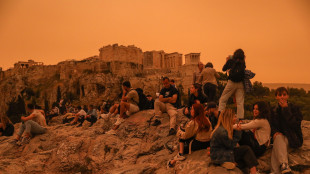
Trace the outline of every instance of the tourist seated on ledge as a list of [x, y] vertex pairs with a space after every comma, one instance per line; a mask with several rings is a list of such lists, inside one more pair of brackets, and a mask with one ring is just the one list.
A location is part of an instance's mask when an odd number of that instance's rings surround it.
[[[75, 115], [74, 113], [74, 118], [70, 123], [69, 125], [73, 125], [77, 123], [78, 121], [81, 122], [81, 121], [86, 115], [87, 114], [81, 106], [78, 106], [77, 109], [78, 111]], [[70, 115], [69, 118], [65, 117], [68, 119], [70, 119]]]
[[[26, 117], [24, 116], [21, 117], [22, 123], [19, 129], [19, 131], [16, 138], [13, 142], [17, 144], [18, 145], [22, 145], [27, 144], [29, 143], [32, 136], [40, 134], [44, 134], [47, 130], [47, 126], [46, 121], [44, 115], [44, 111], [35, 109], [34, 105], [32, 104], [28, 104], [27, 107], [27, 111], [31, 113], [30, 115]], [[22, 139], [20, 141], [20, 139], [23, 134], [24, 132], [24, 135]]]
[[14, 126], [8, 117], [4, 115], [3, 114], [0, 118], [0, 136], [12, 136], [14, 132]]
[[191, 118], [190, 122], [187, 123], [185, 127], [180, 127], [177, 132], [177, 137], [179, 137], [179, 153], [175, 156], [173, 160], [169, 161], [168, 160], [167, 167], [172, 167], [175, 163], [176, 161], [181, 160], [185, 160], [185, 158], [184, 154], [188, 154], [187, 153], [191, 154], [191, 151], [195, 151], [203, 149], [207, 149], [210, 145], [210, 137], [212, 130], [211, 124], [209, 120], [204, 114], [204, 109], [202, 104], [196, 104], [193, 104], [191, 111]]
[[161, 89], [159, 98], [160, 99], [155, 101], [154, 109], [155, 111], [155, 119], [153, 123], [152, 122], [152, 126], [157, 126], [161, 124], [160, 117], [161, 119], [161, 114], [159, 113], [168, 113], [168, 114], [170, 117], [170, 126], [169, 135], [175, 135], [176, 133], [175, 129], [176, 125], [177, 109], [177, 103], [178, 92], [170, 83], [170, 81], [168, 77], [164, 77], [162, 83], [163, 81], [163, 86], [165, 87]]
[[91, 127], [97, 120], [97, 111], [94, 107], [93, 105], [89, 105], [88, 107], [88, 111], [84, 117], [80, 117], [79, 120], [80, 124], [76, 127], [81, 127], [85, 120], [89, 121], [91, 123], [89, 127]]
[[115, 130], [119, 128], [120, 124], [122, 124], [128, 116], [129, 116], [139, 111], [139, 106], [138, 108], [139, 100], [139, 96], [136, 90], [132, 89], [129, 81], [125, 81], [122, 85], [123, 91], [122, 99], [120, 105], [120, 114], [114, 126], [110, 131], [106, 132], [106, 134], [116, 134], [116, 132]]
[[207, 98], [206, 97], [202, 92], [201, 86], [200, 85], [196, 83], [191, 86], [190, 91], [189, 103], [188, 107], [185, 107], [184, 110], [184, 115], [189, 118], [191, 117], [191, 113], [190, 109], [191, 111], [191, 106], [196, 103], [199, 104], [203, 104], [207, 102]]
[[241, 137], [241, 131], [233, 130], [233, 126], [237, 119], [233, 110], [231, 109], [226, 109], [221, 112], [218, 121], [218, 123], [215, 128], [211, 135], [210, 151], [211, 163], [216, 165], [220, 165], [227, 169], [233, 169], [237, 166], [242, 170], [246, 170], [250, 169], [250, 173], [253, 174], [257, 173], [256, 167], [258, 164], [256, 157], [254, 153], [250, 147], [246, 145], [243, 145], [238, 147], [236, 146]]
[[303, 120], [303, 116], [300, 111], [299, 107], [289, 102], [288, 101], [289, 97], [289, 93], [287, 89], [282, 87], [276, 89], [275, 93], [276, 99], [278, 103], [271, 111], [270, 123], [271, 129], [271, 136], [273, 139], [273, 147], [271, 157], [271, 172], [276, 174], [281, 173], [291, 173], [291, 170], [288, 164], [288, 148], [298, 148], [302, 146], [303, 142], [303, 137], [301, 127], [301, 121]]
[[238, 130], [242, 130], [242, 137], [240, 141], [239, 140], [239, 145], [248, 145], [254, 152], [257, 158], [258, 158], [263, 155], [269, 145], [270, 141], [270, 135], [271, 131], [269, 122], [268, 122], [267, 118], [269, 118], [270, 113], [270, 109], [267, 103], [263, 101], [259, 101], [261, 102], [256, 102], [253, 106], [253, 115], [254, 119], [248, 123], [244, 124], [241, 124], [242, 121], [239, 122], [239, 124], [234, 124], [233, 128]]
[[54, 104], [52, 109], [46, 114], [46, 121], [47, 125], [49, 121], [50, 120], [54, 117], [58, 116], [60, 114], [60, 110], [59, 109], [56, 105], [57, 104]]
[[210, 121], [212, 126], [212, 129], [214, 129], [217, 124], [220, 113], [220, 111], [218, 111], [218, 108], [216, 103], [214, 102], [209, 102], [208, 104], [207, 102], [206, 110], [206, 114]]

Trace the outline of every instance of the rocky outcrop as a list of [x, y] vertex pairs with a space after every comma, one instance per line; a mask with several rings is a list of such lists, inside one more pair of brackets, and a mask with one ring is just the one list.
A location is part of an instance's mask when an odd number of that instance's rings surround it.
[[[175, 156], [177, 152], [176, 148], [178, 144], [178, 139], [174, 136], [168, 136], [169, 126], [169, 119], [168, 115], [163, 115], [163, 123], [156, 127], [151, 126], [149, 121], [154, 115], [154, 110], [148, 110], [139, 112], [129, 117], [120, 127], [117, 131], [117, 135], [108, 135], [103, 133], [111, 128], [115, 118], [107, 120], [100, 119], [90, 128], [89, 123], [85, 122], [82, 127], [68, 126], [61, 124], [61, 116], [52, 119], [50, 125], [46, 134], [36, 136], [32, 138], [29, 144], [22, 146], [17, 146], [10, 143], [13, 137], [0, 137], [0, 170], [3, 174], [26, 173], [54, 174], [61, 173], [148, 173], [235, 173], [243, 173], [238, 169], [228, 171], [223, 168], [209, 165], [210, 159], [206, 150], [197, 151], [187, 156], [186, 161], [178, 161], [174, 168], [167, 169], [166, 166], [167, 161]], [[291, 151], [289, 156], [290, 164], [296, 173], [306, 173], [310, 171], [309, 167], [310, 161], [310, 122], [303, 121], [302, 126], [304, 137], [304, 145], [298, 150]], [[264, 173], [270, 171], [270, 149], [259, 161], [260, 165], [257, 167]], [[178, 123], [182, 123], [188, 120], [179, 111]], [[15, 124], [16, 131], [20, 124]]]

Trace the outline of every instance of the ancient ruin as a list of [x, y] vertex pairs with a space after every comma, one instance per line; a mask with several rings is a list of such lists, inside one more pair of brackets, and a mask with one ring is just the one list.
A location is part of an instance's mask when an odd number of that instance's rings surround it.
[[25, 68], [28, 68], [34, 66], [43, 65], [43, 62], [36, 62], [33, 60], [28, 60], [28, 62], [22, 61], [20, 61], [14, 64], [14, 68], [23, 68], [21, 69]]

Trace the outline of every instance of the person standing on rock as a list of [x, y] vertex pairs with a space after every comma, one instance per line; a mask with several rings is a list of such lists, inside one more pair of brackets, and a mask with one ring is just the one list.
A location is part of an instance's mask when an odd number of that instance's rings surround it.
[[230, 56], [226, 58], [226, 62], [222, 69], [224, 71], [229, 71], [228, 81], [222, 94], [219, 101], [219, 111], [223, 111], [226, 107], [226, 103], [231, 95], [235, 94], [237, 105], [237, 113], [238, 119], [243, 119], [244, 117], [244, 97], [245, 95], [243, 81], [244, 81], [245, 69], [246, 68], [244, 51], [241, 49], [237, 49], [232, 57]]
[[233, 130], [233, 126], [237, 119], [233, 110], [231, 109], [226, 109], [221, 112], [219, 117], [218, 122], [214, 130], [211, 135], [210, 152], [211, 162], [216, 165], [220, 165], [227, 169], [233, 169], [237, 166], [241, 169], [245, 169], [249, 168], [251, 174], [255, 174], [257, 172], [256, 167], [258, 164], [256, 157], [254, 153], [250, 147], [246, 145], [243, 145], [238, 147], [236, 146], [241, 137], [241, 131]]
[[0, 117], [0, 136], [12, 136], [14, 132], [14, 126], [10, 120], [7, 116], [4, 115]]
[[275, 92], [275, 96], [278, 103], [276, 106], [271, 109], [271, 116], [269, 121], [271, 126], [271, 136], [273, 139], [273, 147], [271, 157], [271, 171], [276, 174], [281, 173], [292, 173], [290, 168], [288, 164], [288, 148], [298, 148], [302, 146], [303, 142], [303, 137], [301, 127], [301, 121], [303, 120], [303, 116], [298, 106], [288, 102], [289, 94], [288, 90], [284, 87], [278, 87]]
[[211, 102], [211, 101], [215, 102], [216, 101], [215, 96], [216, 98], [217, 85], [218, 87], [217, 81], [216, 79], [220, 77], [220, 76], [213, 67], [213, 64], [210, 62], [208, 62], [205, 67], [205, 68], [201, 73], [201, 75], [198, 81], [199, 81], [199, 83], [203, 85], [204, 94], [208, 97], [208, 101], [206, 102]]
[[139, 96], [136, 90], [132, 89], [129, 81], [126, 81], [122, 83], [123, 93], [120, 105], [120, 114], [114, 126], [110, 131], [106, 132], [106, 134], [116, 134], [116, 132], [115, 130], [119, 128], [120, 124], [124, 122], [127, 117], [139, 111], [139, 106], [138, 108], [139, 100]]
[[155, 109], [155, 119], [153, 123], [152, 122], [152, 126], [157, 126], [161, 124], [160, 117], [160, 112], [163, 113], [168, 113], [168, 114], [170, 117], [170, 126], [169, 135], [173, 135], [176, 134], [175, 127], [176, 127], [177, 107], [177, 101], [178, 93], [177, 89], [172, 86], [168, 77], [164, 77], [162, 83], [163, 81], [163, 86], [164, 86], [160, 92], [160, 95], [158, 100], [155, 100], [154, 111]]
[[[210, 145], [210, 137], [212, 130], [211, 124], [209, 120], [204, 114], [204, 109], [202, 104], [200, 104], [196, 103], [192, 105], [191, 114], [191, 118], [190, 122], [187, 123], [185, 127], [180, 127], [177, 132], [177, 137], [179, 137], [179, 153], [175, 156], [173, 160], [172, 160], [167, 163], [168, 167], [172, 167], [174, 165], [176, 161], [181, 160], [179, 161], [185, 160], [185, 158], [184, 154], [188, 154], [187, 153], [191, 154], [191, 151], [195, 151], [203, 149], [207, 149]], [[185, 143], [186, 144], [188, 148], [184, 148]]]
[[199, 82], [200, 77], [202, 72], [204, 68], [204, 64], [201, 62], [199, 62], [198, 65], [198, 71], [193, 73], [193, 83], [192, 84], [198, 83], [201, 87], [203, 85], [200, 83]]
[[[30, 141], [32, 135], [44, 134], [47, 130], [47, 126], [46, 121], [44, 115], [44, 111], [42, 110], [37, 110], [33, 104], [28, 104], [27, 107], [27, 111], [31, 113], [30, 115], [26, 117], [24, 116], [21, 117], [22, 123], [20, 127], [19, 131], [15, 140], [13, 141], [15, 142], [19, 145], [21, 145], [28, 144]], [[19, 141], [23, 133], [24, 133], [24, 136], [21, 141]]]

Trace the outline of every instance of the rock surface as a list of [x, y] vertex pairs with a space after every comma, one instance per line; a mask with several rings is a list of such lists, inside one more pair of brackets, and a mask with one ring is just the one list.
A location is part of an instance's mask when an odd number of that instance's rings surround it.
[[[61, 116], [52, 120], [50, 125], [46, 134], [36, 136], [32, 138], [29, 144], [22, 146], [17, 146], [10, 143], [13, 137], [0, 137], [0, 173], [7, 174], [21, 173], [28, 174], [39, 174], [84, 173], [157, 173], [216, 173], [243, 173], [238, 169], [228, 171], [221, 167], [209, 166], [210, 158], [207, 154], [206, 150], [197, 151], [187, 156], [186, 161], [178, 161], [173, 168], [167, 169], [166, 166], [167, 161], [175, 156], [177, 151], [169, 151], [178, 146], [178, 139], [174, 136], [168, 136], [169, 126], [169, 119], [168, 115], [164, 114], [162, 124], [156, 127], [150, 126], [149, 121], [154, 115], [153, 109], [136, 113], [127, 119], [120, 127], [117, 131], [117, 135], [112, 135], [104, 134], [105, 131], [109, 130], [116, 118], [108, 120], [99, 119], [92, 127], [89, 127], [89, 122], [85, 122], [82, 127], [68, 126], [61, 124], [62, 119]], [[290, 152], [289, 158], [290, 164], [295, 173], [310, 173], [310, 168], [306, 165], [310, 164], [310, 121], [303, 121], [302, 126], [304, 137], [304, 145], [299, 149]], [[259, 159], [259, 168], [262, 173], [270, 171], [270, 149], [263, 157]], [[178, 123], [185, 122], [186, 118], [179, 112]], [[17, 131], [20, 124], [14, 124]]]

